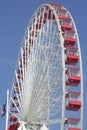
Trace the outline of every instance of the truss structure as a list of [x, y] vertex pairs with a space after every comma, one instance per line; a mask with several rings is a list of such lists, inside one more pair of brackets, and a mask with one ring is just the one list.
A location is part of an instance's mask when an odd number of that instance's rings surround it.
[[[73, 130], [82, 130], [83, 110], [83, 89], [82, 66], [82, 62], [80, 49], [80, 45], [78, 35], [74, 21], [69, 11], [65, 8], [58, 4], [52, 3], [44, 4], [39, 7], [35, 12], [30, 20], [24, 35], [20, 49], [16, 66], [15, 73], [11, 90], [9, 95], [7, 93], [7, 111], [6, 126], [6, 130], [27, 130], [34, 129], [32, 130], [43, 129], [51, 129], [51, 125], [58, 124], [58, 128], [62, 130], [66, 129]], [[70, 115], [72, 117], [67, 117]]]

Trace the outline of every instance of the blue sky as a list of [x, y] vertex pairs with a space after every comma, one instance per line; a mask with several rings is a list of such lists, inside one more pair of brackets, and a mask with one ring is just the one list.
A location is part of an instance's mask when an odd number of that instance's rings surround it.
[[[2, 104], [5, 102], [6, 98], [6, 94], [7, 88], [11, 88], [12, 82], [13, 79], [15, 66], [17, 59], [18, 54], [23, 36], [29, 20], [34, 12], [42, 3], [45, 3], [52, 2], [48, 0], [0, 0], [0, 104]], [[58, 3], [62, 5], [68, 9], [72, 15], [75, 21], [78, 32], [79, 35], [81, 48], [83, 61], [83, 67], [84, 85], [84, 116], [84, 129], [86, 129], [87, 127], [86, 119], [87, 117], [87, 13], [87, 1], [85, 0], [52, 0], [53, 3], [54, 2]], [[1, 118], [0, 119], [0, 129], [3, 130], [5, 129], [5, 117]]]

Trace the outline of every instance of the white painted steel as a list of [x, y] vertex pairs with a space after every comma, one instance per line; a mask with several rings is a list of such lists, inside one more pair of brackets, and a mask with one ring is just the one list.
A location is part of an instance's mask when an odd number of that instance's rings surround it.
[[6, 130], [7, 130], [8, 123], [9, 113], [9, 90], [7, 90], [7, 97], [6, 110]]
[[70, 13], [69, 11], [69, 15], [73, 22], [74, 29], [76, 33], [77, 43], [78, 47], [79, 59], [80, 75], [81, 75], [81, 83], [80, 88], [81, 86], [80, 90], [81, 94], [81, 103], [82, 103], [80, 117], [80, 128], [83, 129], [83, 76], [82, 63], [81, 50], [80, 46], [80, 42], [77, 30], [74, 20], [71, 14]]
[[[51, 124], [59, 124], [59, 129], [64, 130], [64, 124], [66, 116], [66, 109], [65, 111], [66, 101], [65, 97], [66, 93], [66, 87], [65, 80], [66, 82], [65, 72], [66, 68], [65, 64], [64, 43], [64, 37], [63, 37], [61, 28], [60, 21], [58, 18], [58, 14], [56, 12], [55, 8], [49, 4], [43, 4], [37, 9], [30, 20], [26, 30], [24, 36], [21, 46], [21, 48], [19, 52], [18, 59], [15, 70], [15, 76], [14, 76], [12, 88], [10, 94], [10, 102], [9, 100], [10, 106], [9, 111], [6, 112], [14, 115], [18, 118], [18, 122], [21, 124], [19, 128], [21, 130], [28, 130], [32, 129], [35, 130], [44, 128], [49, 129]], [[81, 101], [83, 104], [83, 92], [82, 71], [82, 64], [79, 39], [74, 21], [68, 10], [66, 9], [69, 16], [72, 20], [72, 24], [74, 29], [76, 33], [77, 43], [79, 50], [80, 61], [81, 85]], [[41, 22], [41, 27], [40, 29], [36, 29], [35, 23], [36, 25], [37, 20], [40, 21], [40, 17], [42, 14], [42, 22], [44, 19], [44, 14], [42, 10], [46, 11], [47, 7], [50, 7], [55, 17], [55, 19], [48, 20], [48, 18], [46, 18], [46, 22], [44, 23]], [[21, 79], [18, 78], [17, 70], [21, 70], [22, 72], [22, 78], [20, 74]], [[17, 83], [19, 92], [14, 94], [15, 87], [15, 83]], [[81, 127], [82, 129], [83, 108], [82, 106], [81, 109]], [[33, 46], [30, 46], [30, 41], [28, 40], [32, 40], [33, 38]], [[31, 30], [37, 31], [36, 34], [32, 34]], [[17, 97], [17, 101], [13, 100], [14, 95]], [[10, 104], [14, 103], [15, 108], [12, 108]], [[12, 110], [15, 111], [15, 110], [19, 113], [12, 112]], [[17, 107], [16, 102], [20, 103]], [[20, 63], [21, 61], [22, 68], [20, 67]], [[24, 49], [25, 51], [25, 56], [24, 53]], [[27, 51], [26, 49], [27, 46]], [[27, 52], [28, 49], [28, 54]]]

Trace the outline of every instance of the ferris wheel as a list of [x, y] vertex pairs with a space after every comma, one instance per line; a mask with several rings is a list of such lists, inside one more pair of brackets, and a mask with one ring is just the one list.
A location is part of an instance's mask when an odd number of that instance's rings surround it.
[[30, 20], [24, 35], [20, 49], [16, 66], [15, 71], [12, 87], [10, 92], [11, 93], [7, 92], [7, 102], [6, 125], [6, 130], [46, 130], [50, 129], [54, 126], [59, 129], [64, 130], [82, 130], [83, 112], [83, 88], [82, 65], [82, 61], [81, 57], [80, 44], [76, 27], [73, 19], [70, 13], [67, 9], [60, 5], [55, 3], [49, 3], [47, 4], [42, 4], [35, 12]]

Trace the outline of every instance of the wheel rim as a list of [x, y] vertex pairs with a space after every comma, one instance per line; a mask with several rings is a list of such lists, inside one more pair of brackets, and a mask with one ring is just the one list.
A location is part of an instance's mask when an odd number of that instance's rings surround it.
[[[68, 10], [61, 6], [53, 3], [52, 3], [42, 5], [36, 10], [29, 23], [24, 36], [21, 47], [18, 57], [17, 66], [16, 64], [15, 74], [11, 91], [9, 101], [10, 106], [9, 107], [9, 114], [10, 120], [13, 124], [19, 122], [20, 125], [18, 125], [19, 129], [27, 129], [25, 130], [32, 129], [41, 129], [44, 123], [46, 127], [50, 127], [51, 125], [59, 123], [58, 128], [61, 128], [61, 130], [71, 128], [78, 130], [74, 128], [82, 128], [82, 117], [83, 117], [82, 113], [83, 109], [82, 105], [83, 101], [83, 93], [82, 86], [83, 88], [82, 75], [82, 68], [80, 46], [77, 32], [75, 24], [73, 19]], [[75, 110], [77, 113], [75, 117], [68, 117], [68, 115], [74, 113]], [[80, 104], [79, 105], [75, 104], [77, 100]], [[72, 58], [71, 55], [78, 56]], [[78, 87], [73, 87], [71, 86], [80, 86]], [[79, 78], [79, 82], [77, 79], [75, 78]], [[61, 14], [58, 12], [62, 12]], [[79, 124], [78, 126], [78, 122], [80, 122]]]

